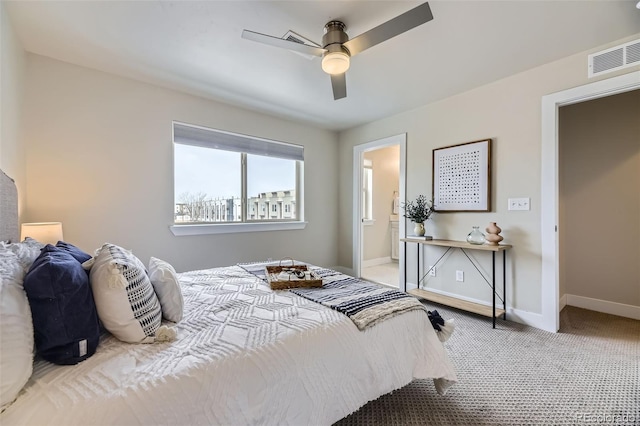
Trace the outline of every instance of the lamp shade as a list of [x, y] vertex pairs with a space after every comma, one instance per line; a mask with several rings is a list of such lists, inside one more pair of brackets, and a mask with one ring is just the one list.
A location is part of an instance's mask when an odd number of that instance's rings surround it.
[[323, 71], [329, 74], [334, 75], [341, 74], [345, 72], [349, 69], [350, 64], [350, 60], [349, 55], [341, 51], [336, 52], [332, 52], [326, 53], [322, 60], [322, 67]]
[[62, 222], [41, 222], [39, 223], [23, 223], [21, 226], [21, 241], [28, 237], [35, 239], [35, 240], [44, 244], [55, 244], [63, 239]]

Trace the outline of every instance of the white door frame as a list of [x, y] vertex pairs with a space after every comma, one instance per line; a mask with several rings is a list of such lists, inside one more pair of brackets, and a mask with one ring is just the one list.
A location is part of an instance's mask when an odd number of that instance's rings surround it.
[[[361, 250], [363, 242], [361, 213], [362, 209], [361, 193], [364, 153], [370, 151], [385, 147], [398, 145], [400, 146], [399, 165], [399, 200], [405, 200], [406, 173], [406, 133], [401, 134], [354, 146], [353, 165], [353, 237], [352, 245], [353, 247], [353, 274], [357, 277], [361, 277]], [[399, 269], [400, 277], [404, 277], [404, 246], [401, 244], [399, 252]], [[405, 234], [405, 220], [399, 220], [399, 233], [401, 239]]]
[[558, 113], [559, 107], [622, 93], [640, 88], [640, 71], [630, 73], [551, 94], [542, 97], [542, 110], [541, 203], [541, 237], [542, 271], [541, 306], [543, 322], [542, 328], [548, 331], [557, 332], [560, 326], [559, 311], [559, 255], [557, 226], [559, 221], [558, 152]]

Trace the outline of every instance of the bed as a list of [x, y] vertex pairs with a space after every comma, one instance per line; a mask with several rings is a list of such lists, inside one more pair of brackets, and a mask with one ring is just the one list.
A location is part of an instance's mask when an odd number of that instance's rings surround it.
[[[456, 380], [455, 371], [425, 311], [415, 309], [375, 323], [360, 330], [353, 320], [337, 311], [287, 290], [273, 291], [265, 281], [244, 264], [177, 274], [184, 299], [184, 315], [177, 324], [165, 322], [178, 332], [175, 341], [150, 344], [123, 343], [108, 333], [102, 333], [96, 354], [75, 365], [63, 367], [38, 358], [33, 361], [33, 372], [15, 400], [0, 415], [0, 424], [119, 424], [276, 424], [280, 425], [331, 424], [380, 396], [404, 386], [414, 379], [434, 378], [434, 392], [444, 393]], [[347, 281], [353, 278], [328, 269], [309, 266], [327, 281]]]

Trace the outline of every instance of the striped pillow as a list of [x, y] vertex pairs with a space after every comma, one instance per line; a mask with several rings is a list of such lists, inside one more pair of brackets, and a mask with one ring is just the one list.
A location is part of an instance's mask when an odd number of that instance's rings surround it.
[[129, 251], [116, 245], [107, 243], [98, 250], [95, 257], [85, 263], [86, 267], [90, 267], [90, 281], [99, 318], [107, 330], [120, 340], [131, 343], [151, 343], [156, 341], [156, 333], [161, 326], [162, 313], [160, 304], [142, 262]]

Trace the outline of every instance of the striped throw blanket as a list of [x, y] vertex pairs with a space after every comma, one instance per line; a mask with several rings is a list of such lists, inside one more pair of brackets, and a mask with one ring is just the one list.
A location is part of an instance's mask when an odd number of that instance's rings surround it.
[[[333, 270], [306, 265], [312, 270], [323, 280], [323, 286], [316, 288], [293, 288], [288, 290], [298, 295], [321, 304], [348, 316], [361, 331], [384, 320], [412, 310], [422, 310], [427, 312], [424, 306], [415, 298], [403, 292], [380, 285], [354, 278]], [[266, 281], [265, 266], [279, 264], [270, 262], [263, 263], [237, 264], [242, 268], [261, 279]], [[299, 261], [295, 264], [304, 264]]]

